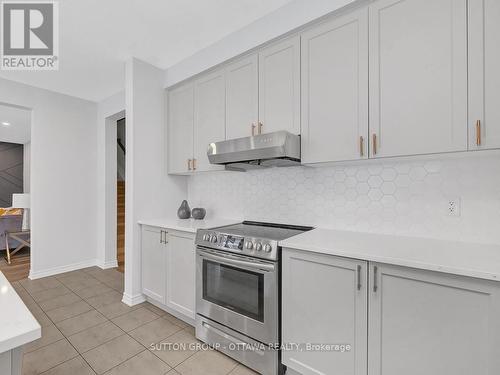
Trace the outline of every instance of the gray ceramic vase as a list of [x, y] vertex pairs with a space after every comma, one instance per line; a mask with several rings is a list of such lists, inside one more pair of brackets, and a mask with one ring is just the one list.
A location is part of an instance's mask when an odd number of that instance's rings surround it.
[[192, 217], [197, 220], [202, 220], [205, 218], [206, 214], [206, 210], [203, 208], [193, 208], [192, 213]]
[[177, 216], [181, 219], [189, 219], [191, 216], [191, 211], [187, 201], [185, 200], [183, 200], [177, 212]]

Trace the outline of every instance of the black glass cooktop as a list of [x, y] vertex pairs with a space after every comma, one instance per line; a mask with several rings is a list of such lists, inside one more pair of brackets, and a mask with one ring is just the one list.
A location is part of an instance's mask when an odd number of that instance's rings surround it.
[[215, 228], [213, 229], [221, 233], [230, 234], [235, 236], [250, 237], [263, 238], [271, 240], [281, 241], [304, 232], [314, 229], [312, 227], [308, 227], [288, 225], [269, 223], [245, 221], [239, 224], [238, 224]]

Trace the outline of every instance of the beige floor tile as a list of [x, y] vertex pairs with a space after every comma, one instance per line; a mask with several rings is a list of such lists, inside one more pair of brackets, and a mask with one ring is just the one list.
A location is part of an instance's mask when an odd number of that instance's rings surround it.
[[139, 306], [133, 306], [131, 307], [121, 302], [116, 302], [96, 309], [109, 319], [112, 319], [126, 314], [136, 310], [140, 308]]
[[153, 355], [149, 351], [145, 350], [145, 351], [126, 361], [106, 373], [106, 375], [164, 375], [170, 371], [170, 367]]
[[180, 327], [166, 320], [167, 319], [158, 318], [135, 329], [129, 332], [132, 337], [147, 347], [152, 344], [159, 342], [159, 341], [167, 338], [182, 329]]
[[236, 368], [229, 373], [229, 375], [258, 375], [260, 374], [252, 370], [241, 364], [238, 364]]
[[32, 314], [41, 326], [43, 327], [47, 325], [53, 325], [53, 323], [37, 304], [32, 304], [34, 305], [29, 304], [31, 305], [27, 305], [28, 308]]
[[120, 280], [111, 280], [109, 281], [103, 281], [105, 284], [113, 289], [118, 291], [123, 292], [124, 288], [124, 282]]
[[181, 328], [185, 328], [189, 326], [187, 323], [177, 318], [172, 315], [167, 313], [167, 314], [164, 315], [163, 318], [169, 320], [170, 322], [175, 324], [181, 327]]
[[57, 287], [61, 285], [61, 284], [56, 278], [51, 276], [52, 277], [48, 277], [34, 280], [26, 279], [21, 280], [20, 283], [27, 292], [31, 293], [35, 293], [40, 291]]
[[203, 350], [196, 353], [178, 366], [176, 367], [176, 371], [184, 375], [226, 375], [236, 367], [238, 363], [232, 359], [221, 353], [214, 350]]
[[16, 292], [26, 305], [32, 305], [37, 303], [34, 300], [28, 292], [24, 290], [17, 290]]
[[89, 304], [95, 308], [101, 308], [107, 305], [112, 304], [117, 302], [121, 302], [123, 295], [117, 291], [111, 290], [111, 291], [91, 297], [86, 298], [86, 300]]
[[170, 370], [167, 374], [168, 375], [179, 375], [177, 374], [181, 375], [176, 371], [174, 370], [176, 369], [174, 369]]
[[63, 339], [31, 352], [24, 355], [23, 360], [23, 375], [37, 375], [77, 356], [77, 352], [66, 339]]
[[71, 291], [63, 285], [61, 285], [54, 288], [43, 290], [37, 292], [31, 293], [32, 296], [34, 300], [38, 303], [47, 300], [55, 298], [72, 292]]
[[108, 321], [88, 329], [82, 331], [74, 335], [69, 336], [68, 339], [73, 346], [81, 353], [86, 352], [115, 338], [124, 334], [122, 330], [111, 322]]
[[[161, 359], [172, 367], [175, 367], [197, 352], [196, 344], [200, 342], [194, 337], [194, 335], [185, 330], [183, 330], [174, 334], [153, 347], [152, 352]], [[170, 344], [176, 344], [175, 346]]]
[[73, 304], [79, 301], [81, 301], [81, 298], [75, 294], [71, 292], [69, 294], [61, 295], [61, 296], [46, 300], [43, 301], [38, 303], [42, 310], [47, 311], [57, 308]]
[[84, 289], [89, 288], [102, 284], [100, 281], [92, 277], [88, 277], [86, 278], [82, 278], [69, 281], [62, 281], [64, 285], [65, 285], [70, 289], [74, 291], [76, 291]]
[[42, 326], [41, 334], [41, 338], [25, 345], [24, 344], [23, 350], [24, 348], [24, 353], [28, 353], [32, 351], [36, 350], [44, 346], [51, 344], [64, 338], [61, 332], [53, 325], [48, 325], [43, 327]]
[[148, 302], [144, 302], [143, 306], [156, 314], [160, 316], [164, 316], [168, 313], [167, 312], [152, 304]]
[[69, 336], [103, 323], [107, 321], [105, 317], [97, 311], [92, 309], [92, 310], [76, 316], [56, 323], [57, 326], [65, 336]]
[[111, 320], [122, 329], [127, 332], [128, 332], [140, 326], [159, 318], [158, 315], [143, 307], [141, 307], [129, 313], [123, 315]]
[[84, 358], [98, 374], [102, 374], [144, 350], [144, 347], [127, 335], [122, 335], [83, 354]]
[[83, 300], [67, 306], [60, 307], [46, 312], [49, 318], [54, 322], [59, 322], [76, 316], [94, 309], [88, 304]]
[[78, 356], [53, 368], [48, 371], [43, 373], [43, 375], [95, 375], [95, 373], [88, 364], [84, 361], [82, 357]]
[[114, 290], [101, 282], [97, 282], [99, 283], [90, 287], [78, 290], [74, 292], [80, 296], [80, 297], [85, 299], [88, 298], [111, 292]]

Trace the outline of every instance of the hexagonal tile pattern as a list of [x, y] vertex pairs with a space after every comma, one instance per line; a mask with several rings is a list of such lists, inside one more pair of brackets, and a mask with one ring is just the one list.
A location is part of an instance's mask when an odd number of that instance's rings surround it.
[[[212, 172], [190, 176], [188, 184], [188, 198], [190, 206], [207, 207], [208, 215], [231, 218], [302, 224], [336, 229], [419, 236], [487, 243], [500, 243], [500, 232], [497, 228], [500, 218], [500, 151], [491, 151], [482, 153], [428, 156], [400, 159], [373, 160], [366, 162], [342, 163], [337, 166], [280, 168], [257, 170], [244, 173], [236, 172]], [[457, 197], [461, 199], [461, 217], [447, 217], [446, 206], [448, 199]]]

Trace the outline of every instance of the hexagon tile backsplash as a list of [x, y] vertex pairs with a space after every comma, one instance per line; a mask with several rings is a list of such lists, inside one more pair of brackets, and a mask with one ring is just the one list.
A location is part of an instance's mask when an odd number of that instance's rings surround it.
[[[212, 172], [191, 176], [189, 180], [188, 195], [190, 205], [206, 207], [209, 216], [307, 225], [336, 229], [438, 238], [453, 240], [500, 244], [500, 151], [490, 151], [441, 156], [356, 162], [329, 167], [307, 167], [277, 168], [246, 172]], [[460, 199], [460, 216], [449, 216], [447, 211], [449, 199]]]

